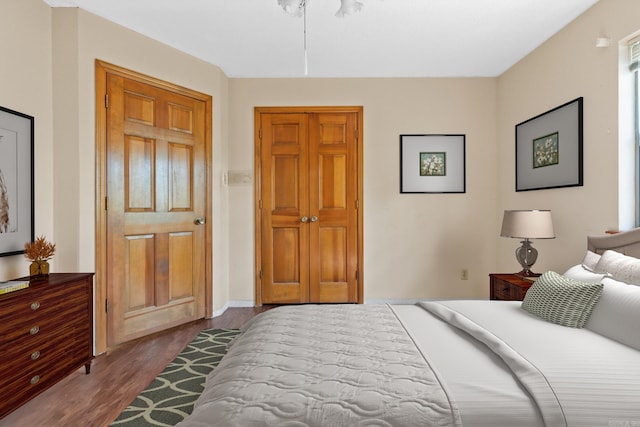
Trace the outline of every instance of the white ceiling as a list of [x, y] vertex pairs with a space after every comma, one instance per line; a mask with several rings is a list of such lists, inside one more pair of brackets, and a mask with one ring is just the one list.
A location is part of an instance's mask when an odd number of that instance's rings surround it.
[[[361, 11], [344, 17], [335, 16], [343, 0], [307, 0], [306, 14], [308, 77], [431, 77], [498, 76], [598, 1], [594, 0], [360, 0], [363, 6]], [[288, 15], [278, 4], [278, 0], [43, 0], [51, 6], [78, 7], [218, 66], [230, 77], [305, 77], [304, 56], [304, 18]]]

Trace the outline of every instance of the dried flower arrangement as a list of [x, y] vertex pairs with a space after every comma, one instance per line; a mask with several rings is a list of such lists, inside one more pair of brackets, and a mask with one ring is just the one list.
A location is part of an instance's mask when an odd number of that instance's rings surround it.
[[40, 236], [33, 242], [27, 242], [24, 246], [25, 252], [24, 256], [31, 261], [34, 262], [46, 261], [52, 258], [55, 252], [55, 244], [48, 242], [44, 236]]

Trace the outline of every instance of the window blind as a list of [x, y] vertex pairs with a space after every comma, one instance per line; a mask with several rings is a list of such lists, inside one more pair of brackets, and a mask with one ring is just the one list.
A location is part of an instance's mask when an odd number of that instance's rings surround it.
[[631, 71], [635, 71], [640, 69], [640, 40], [634, 40], [630, 45], [630, 63], [629, 67]]

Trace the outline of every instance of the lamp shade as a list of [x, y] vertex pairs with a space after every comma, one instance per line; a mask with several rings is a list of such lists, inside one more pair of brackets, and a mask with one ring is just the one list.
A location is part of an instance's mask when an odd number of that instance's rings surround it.
[[555, 237], [550, 210], [505, 210], [503, 218], [501, 234], [502, 237], [536, 239], [550, 239]]

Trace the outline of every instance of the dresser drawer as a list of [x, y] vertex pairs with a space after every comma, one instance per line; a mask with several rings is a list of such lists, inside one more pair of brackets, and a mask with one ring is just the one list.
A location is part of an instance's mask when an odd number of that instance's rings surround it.
[[28, 321], [39, 316], [49, 315], [54, 312], [64, 308], [84, 303], [86, 305], [88, 296], [86, 283], [78, 282], [73, 283], [68, 286], [59, 286], [46, 289], [47, 292], [39, 292], [43, 289], [36, 290], [28, 288], [24, 290], [15, 292], [16, 296], [9, 294], [6, 296], [14, 298], [7, 298], [0, 300], [0, 313], [4, 321], [11, 321], [15, 319], [18, 321]]
[[7, 384], [16, 382], [18, 378], [23, 377], [29, 372], [40, 373], [48, 366], [58, 364], [70, 354], [82, 353], [85, 359], [91, 356], [90, 348], [87, 344], [92, 338], [88, 331], [76, 328], [66, 328], [54, 336], [43, 336], [38, 340], [31, 341], [11, 349], [0, 356], [0, 366], [12, 368], [0, 376], [0, 389], [4, 388]]
[[35, 369], [27, 373], [23, 373], [11, 382], [3, 386], [0, 390], [10, 390], [10, 393], [3, 392], [0, 402], [0, 418], [23, 403], [37, 395], [63, 378], [74, 370], [79, 368], [83, 365], [86, 358], [79, 351], [70, 355], [74, 364], [70, 364], [68, 360], [60, 364], [52, 364], [45, 368]]
[[50, 340], [58, 329], [68, 325], [78, 317], [82, 317], [82, 320], [87, 321], [88, 306], [86, 299], [74, 301], [74, 304], [65, 304], [58, 309], [54, 307], [34, 315], [32, 313], [24, 319], [17, 319], [14, 323], [12, 329], [4, 332], [0, 337], [0, 348], [5, 348], [9, 349], [14, 346], [22, 344], [23, 340], [30, 340], [38, 338], [42, 336], [48, 336]]

